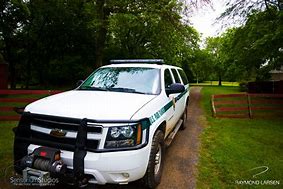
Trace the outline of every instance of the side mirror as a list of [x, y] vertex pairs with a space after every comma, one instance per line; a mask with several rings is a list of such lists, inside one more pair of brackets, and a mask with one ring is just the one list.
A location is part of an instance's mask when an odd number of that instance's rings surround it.
[[77, 80], [76, 87], [78, 87], [85, 81], [83, 80], [79, 80], [78, 82]]
[[185, 91], [185, 88], [183, 84], [177, 83], [173, 83], [175, 84], [171, 84], [170, 87], [165, 89], [166, 94], [169, 96], [171, 94], [177, 93], [181, 93]]

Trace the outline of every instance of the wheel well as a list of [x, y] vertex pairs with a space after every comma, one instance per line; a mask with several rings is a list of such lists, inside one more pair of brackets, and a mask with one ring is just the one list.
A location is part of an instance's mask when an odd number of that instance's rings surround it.
[[190, 104], [189, 103], [190, 97], [188, 96], [186, 100], [186, 105]]
[[166, 129], [166, 123], [164, 120], [158, 127], [156, 131], [159, 130], [161, 130], [165, 135]]

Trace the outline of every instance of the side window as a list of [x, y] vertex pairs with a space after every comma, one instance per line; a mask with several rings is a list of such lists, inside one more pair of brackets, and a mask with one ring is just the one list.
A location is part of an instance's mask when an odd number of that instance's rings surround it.
[[188, 84], [188, 80], [186, 75], [184, 71], [185, 70], [180, 70], [182, 69], [178, 70], [181, 77], [184, 85]]
[[181, 81], [176, 70], [177, 69], [171, 69], [172, 72], [175, 79], [176, 84], [177, 83], [181, 83]]
[[168, 88], [173, 82], [170, 72], [167, 68], [164, 72], [164, 78], [165, 88]]

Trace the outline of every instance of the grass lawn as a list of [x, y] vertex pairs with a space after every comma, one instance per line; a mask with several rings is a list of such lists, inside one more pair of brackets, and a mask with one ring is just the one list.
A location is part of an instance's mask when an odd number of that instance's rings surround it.
[[13, 144], [14, 134], [12, 130], [12, 128], [16, 126], [17, 124], [17, 122], [13, 121], [7, 122], [9, 121], [1, 121], [0, 124], [0, 181], [5, 178], [4, 177], [5, 175], [7, 179], [9, 174], [10, 176], [11, 174], [13, 169], [11, 167], [13, 163]]
[[[239, 87], [227, 87], [205, 86], [202, 90], [202, 98], [201, 105], [205, 113], [207, 122], [201, 137], [201, 147], [200, 158], [198, 166], [199, 173], [197, 183], [198, 188], [283, 188], [283, 119], [278, 119], [274, 120], [270, 119], [266, 120], [262, 119], [244, 119], [212, 118], [211, 113], [210, 96], [213, 94], [238, 93]], [[257, 174], [264, 171], [269, 167], [267, 171], [261, 174]], [[272, 182], [267, 183], [268, 180]]]
[[[195, 86], [193, 85], [204, 86], [218, 86], [218, 81], [203, 81], [205, 82], [197, 83], [190, 83], [190, 85]], [[237, 82], [232, 82], [222, 81], [222, 85], [225, 86], [239, 86], [239, 83]]]

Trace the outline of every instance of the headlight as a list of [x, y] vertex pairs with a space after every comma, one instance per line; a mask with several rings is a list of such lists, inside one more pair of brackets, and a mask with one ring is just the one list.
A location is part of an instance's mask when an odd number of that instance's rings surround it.
[[129, 138], [131, 138], [134, 132], [133, 128], [130, 126], [126, 126], [128, 127], [122, 127], [121, 129], [121, 133], [124, 137]]
[[145, 142], [144, 140], [143, 142], [143, 135], [145, 135], [147, 131], [146, 129], [143, 129], [141, 124], [140, 123], [138, 124], [134, 124], [125, 126], [113, 127], [109, 127], [105, 143], [104, 148], [118, 148], [133, 147], [141, 144]]
[[114, 128], [110, 128], [110, 134], [112, 138], [118, 138], [120, 136], [121, 132], [119, 128], [117, 127], [112, 127]]
[[110, 134], [112, 138], [117, 138], [121, 135], [122, 135], [126, 138], [131, 138], [134, 132], [134, 128], [133, 130], [132, 126], [125, 126], [121, 127], [114, 127], [110, 128]]

